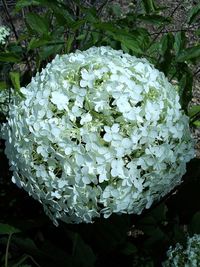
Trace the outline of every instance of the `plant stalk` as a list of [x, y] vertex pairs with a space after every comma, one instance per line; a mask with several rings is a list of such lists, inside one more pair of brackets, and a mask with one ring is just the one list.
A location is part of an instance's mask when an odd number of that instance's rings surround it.
[[12, 233], [9, 233], [8, 239], [6, 247], [5, 258], [5, 267], [8, 267], [8, 256], [10, 243], [12, 235]]

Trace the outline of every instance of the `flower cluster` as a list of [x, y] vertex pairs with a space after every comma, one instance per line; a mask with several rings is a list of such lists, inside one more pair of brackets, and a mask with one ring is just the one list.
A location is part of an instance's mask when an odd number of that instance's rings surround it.
[[9, 104], [11, 98], [11, 94], [13, 93], [12, 89], [2, 89], [4, 90], [0, 90], [0, 114], [4, 116], [6, 116], [8, 112]]
[[10, 31], [9, 28], [8, 28], [4, 26], [0, 26], [0, 46], [2, 44], [3, 46], [6, 42], [6, 38], [10, 35]]
[[6, 151], [13, 173], [13, 182], [22, 187], [31, 195], [43, 204], [45, 211], [56, 224], [58, 218], [66, 222], [91, 222], [102, 214], [105, 218], [114, 213], [133, 213], [140, 214], [144, 208], [149, 208], [155, 200], [160, 199], [181, 182], [181, 178], [185, 171], [186, 163], [194, 156], [193, 143], [191, 139], [187, 118], [180, 109], [178, 94], [162, 73], [155, 69], [147, 60], [134, 57], [108, 47], [93, 47], [85, 51], [77, 51], [68, 55], [57, 56], [31, 82], [27, 87], [20, 89], [25, 98], [16, 100], [10, 108], [7, 131], [3, 134], [7, 144]]
[[200, 266], [200, 235], [196, 234], [192, 237], [188, 237], [187, 240], [187, 244], [185, 248], [181, 245], [178, 242], [175, 247], [175, 248], [170, 247], [167, 253], [168, 260], [163, 263], [163, 267], [196, 267]]

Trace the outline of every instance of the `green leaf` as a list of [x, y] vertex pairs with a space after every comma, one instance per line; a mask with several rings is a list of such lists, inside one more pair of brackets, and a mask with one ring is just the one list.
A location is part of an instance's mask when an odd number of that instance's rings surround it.
[[196, 19], [197, 21], [199, 14], [200, 16], [200, 2], [199, 4], [191, 8], [191, 9], [188, 14], [187, 22], [188, 24], [192, 24], [192, 23], [196, 22]]
[[73, 264], [72, 261], [73, 260], [68, 253], [59, 247], [58, 245], [54, 244], [47, 240], [45, 240], [39, 248], [37, 246], [33, 240], [29, 238], [14, 236], [12, 239], [12, 243], [14, 243], [17, 248], [24, 253], [29, 255], [35, 258], [40, 266], [53, 266], [66, 267], [66, 263], [68, 267], [76, 266], [78, 265]]
[[138, 15], [137, 19], [138, 18], [140, 20], [145, 21], [143, 22], [157, 25], [165, 25], [170, 23], [171, 22], [171, 18], [167, 18], [160, 15], [149, 15], [141, 14], [143, 15]]
[[19, 233], [20, 231], [20, 230], [10, 225], [6, 224], [0, 223], [0, 234], [10, 234]]
[[19, 54], [19, 55], [23, 52], [23, 48], [19, 43], [18, 45], [15, 43], [10, 42], [8, 47], [8, 51], [14, 53]]
[[146, 216], [140, 220], [138, 225], [137, 227], [142, 230], [145, 234], [150, 235], [151, 235], [151, 233], [155, 228], [157, 224], [157, 223], [154, 217], [152, 216]]
[[198, 58], [200, 57], [200, 45], [195, 45], [197, 46], [190, 47], [186, 49], [181, 51], [176, 58], [177, 63], [178, 62], [182, 62]]
[[169, 38], [169, 34], [168, 36], [167, 34], [163, 36], [160, 41], [160, 51], [162, 55], [164, 55], [168, 48]]
[[78, 20], [70, 24], [70, 28], [74, 30], [72, 31], [75, 31], [79, 29], [79, 28], [85, 24], [86, 20], [85, 20], [81, 19], [83, 20]]
[[187, 112], [188, 103], [189, 103], [192, 97], [192, 90], [193, 80], [193, 76], [189, 68], [186, 64], [182, 64], [184, 65], [180, 66], [182, 71], [181, 70], [180, 77], [181, 77], [179, 81], [179, 89], [180, 101], [183, 109]]
[[93, 23], [98, 23], [100, 21], [98, 15], [97, 17], [97, 12], [95, 8], [93, 7], [91, 8], [81, 8], [81, 9], [84, 14], [84, 19], [88, 22], [92, 24]]
[[18, 72], [10, 72], [10, 78], [13, 86], [16, 90], [20, 90], [20, 73]]
[[39, 0], [18, 0], [15, 7], [15, 11], [17, 11], [17, 12], [21, 9], [25, 7], [27, 7], [33, 5], [38, 5], [42, 2]]
[[31, 50], [35, 49], [36, 48], [40, 47], [47, 44], [49, 41], [45, 39], [42, 38], [38, 39], [34, 37], [30, 40], [30, 41], [28, 45], [28, 51]]
[[38, 33], [43, 35], [47, 35], [49, 31], [49, 27], [48, 22], [46, 18], [34, 13], [29, 13], [27, 14], [26, 15], [26, 21], [32, 30], [33, 30]]
[[193, 106], [189, 109], [188, 114], [190, 118], [190, 122], [192, 125], [196, 127], [200, 127], [200, 105], [195, 105]]
[[159, 227], [155, 227], [150, 230], [152, 231], [148, 233], [149, 237], [147, 240], [145, 240], [144, 246], [148, 249], [152, 249], [152, 245], [153, 247], [157, 242], [157, 244], [162, 242], [166, 239], [166, 235]]
[[197, 36], [200, 36], [200, 29], [196, 29], [195, 32]]
[[26, 262], [28, 260], [33, 259], [28, 255], [24, 255], [17, 260], [12, 260], [9, 262], [9, 266], [16, 267], [33, 267], [30, 265], [28, 265], [23, 262]]
[[17, 12], [21, 10], [22, 8], [31, 6], [31, 5], [35, 6], [40, 5], [38, 6], [43, 6], [50, 7], [58, 5], [58, 2], [55, 0], [18, 0], [15, 7], [15, 11]]
[[0, 55], [0, 61], [5, 62], [15, 63], [20, 62], [20, 58], [16, 53], [8, 52], [1, 52]]
[[110, 13], [117, 17], [120, 17], [122, 13], [121, 7], [119, 3], [112, 3], [109, 8], [109, 13]]
[[199, 128], [200, 126], [200, 120], [197, 120], [193, 122], [194, 125]]
[[65, 26], [70, 27], [75, 21], [72, 15], [68, 10], [65, 10], [67, 9], [62, 7], [56, 6], [54, 6], [53, 8], [52, 6], [52, 10], [56, 19], [57, 23], [62, 26], [67, 27]]
[[155, 0], [142, 0], [143, 5], [146, 13], [148, 14], [152, 12], [155, 12], [157, 9], [157, 7], [154, 1]]
[[62, 49], [63, 45], [49, 45], [47, 46], [41, 47], [39, 52], [40, 60], [44, 60], [46, 59], [50, 56], [54, 55], [60, 51]]
[[169, 33], [165, 35], [161, 38], [160, 45], [160, 59], [157, 64], [156, 67], [165, 73], [166, 76], [169, 72], [173, 64], [174, 57], [173, 53], [174, 37], [171, 33]]
[[66, 42], [66, 45], [65, 52], [68, 54], [71, 50], [74, 39], [74, 36], [68, 36], [68, 38]]
[[179, 33], [178, 31], [175, 35], [175, 39], [174, 46], [175, 54], [178, 55], [181, 50], [185, 49], [186, 41], [186, 39], [185, 32], [181, 31]]
[[191, 220], [190, 224], [189, 225], [189, 230], [191, 234], [196, 234], [194, 233], [199, 234], [200, 234], [200, 211], [196, 212], [198, 213], [195, 213]]
[[200, 105], [195, 105], [193, 106], [189, 109], [188, 114], [190, 117], [193, 117], [200, 113]]
[[174, 36], [170, 33], [164, 35], [163, 36], [160, 41], [160, 51], [162, 55], [168, 54], [167, 55], [167, 57], [170, 53], [171, 55], [171, 50], [173, 46], [174, 42]]
[[93, 26], [98, 29], [100, 29], [104, 31], [109, 31], [115, 33], [116, 33], [121, 30], [119, 27], [117, 27], [111, 23], [109, 22], [103, 22], [99, 23], [93, 23]]
[[5, 89], [7, 89], [7, 85], [6, 82], [2, 81], [0, 81], [0, 90]]
[[134, 254], [138, 251], [137, 248], [133, 243], [128, 242], [124, 245], [126, 246], [121, 250], [122, 253], [126, 255], [130, 255]]
[[115, 39], [121, 42], [122, 45], [128, 49], [129, 49], [135, 53], [137, 54], [141, 54], [144, 52], [141, 49], [140, 43], [138, 42], [136, 38], [124, 38], [124, 36], [116, 35], [115, 34], [114, 39]]
[[186, 234], [185, 236], [184, 229], [181, 227], [182, 226], [176, 223], [174, 223], [173, 228], [173, 237], [176, 241], [177, 242], [184, 243], [186, 240]]
[[152, 208], [151, 214], [156, 221], [157, 222], [162, 222], [166, 220], [166, 214], [168, 210], [167, 206], [163, 203], [162, 203], [156, 207], [153, 210]]
[[133, 53], [138, 54], [143, 54], [147, 45], [149, 42], [149, 35], [147, 30], [143, 28], [138, 28], [137, 30], [131, 31], [131, 32], [124, 28], [118, 28], [114, 25], [111, 23], [95, 23], [94, 26], [95, 27], [104, 31], [108, 35], [112, 36], [113, 39], [120, 42], [123, 49], [127, 50], [131, 50]]
[[96, 258], [90, 246], [86, 244], [78, 233], [75, 233], [73, 237], [73, 254], [74, 258], [76, 258], [78, 263], [80, 263], [76, 265], [78, 266], [87, 267], [93, 267], [95, 262]]

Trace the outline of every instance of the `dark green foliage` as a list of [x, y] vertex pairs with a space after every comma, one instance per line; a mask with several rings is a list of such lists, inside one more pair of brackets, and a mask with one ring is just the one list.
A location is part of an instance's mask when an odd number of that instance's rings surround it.
[[[0, 170], [0, 209], [1, 213], [0, 224], [0, 265], [8, 267], [29, 267], [33, 266], [50, 267], [73, 267], [130, 266], [147, 267], [160, 266], [165, 257], [165, 252], [169, 246], [177, 242], [184, 243], [187, 231], [191, 234], [200, 233], [200, 204], [199, 200], [200, 184], [200, 162], [197, 158], [190, 163], [182, 185], [164, 199], [145, 212], [141, 216], [127, 215], [120, 216], [112, 215], [108, 220], [100, 219], [91, 225], [68, 225], [61, 222], [58, 228], [54, 227], [51, 222], [44, 214], [40, 204], [29, 197], [24, 191], [17, 188], [10, 181], [11, 175], [8, 170], [8, 164], [3, 153], [4, 146], [2, 141], [0, 152], [1, 161]], [[13, 39], [4, 46], [0, 46], [0, 90], [12, 87], [19, 91], [21, 86], [25, 86], [30, 82], [31, 78], [59, 53], [69, 53], [79, 49], [84, 50], [92, 46], [109, 45], [116, 49], [122, 49], [126, 52], [139, 57], [145, 57], [167, 76], [171, 82], [175, 83], [179, 91], [182, 108], [187, 112], [188, 104], [191, 99], [194, 73], [194, 67], [200, 58], [200, 45], [198, 40], [193, 46], [188, 46], [187, 29], [174, 32], [167, 31], [165, 27], [174, 23], [173, 16], [167, 17], [160, 12], [166, 8], [157, 6], [153, 0], [141, 0], [139, 6], [133, 4], [126, 16], [121, 16], [121, 10], [119, 5], [109, 6], [108, 1], [95, 1], [80, 1], [34, 0], [18, 0], [15, 9], [15, 14], [25, 14], [22, 28], [17, 33]], [[200, 126], [200, 108], [198, 105], [190, 108], [188, 112], [192, 126]], [[198, 4], [189, 11], [187, 19], [188, 24], [198, 23], [200, 12], [200, 5]], [[149, 25], [154, 27], [154, 32], [150, 30]], [[198, 38], [199, 32], [197, 28], [196, 33]], [[0, 116], [1, 121], [6, 119]]]
[[[4, 173], [0, 192], [1, 196], [0, 208], [2, 212], [0, 228], [0, 254], [2, 258], [1, 264], [4, 266], [6, 248], [10, 234], [11, 236], [9, 244], [8, 266], [21, 266], [21, 264], [27, 264], [31, 266], [56, 266], [63, 267], [67, 266], [71, 267], [86, 266], [109, 266], [113, 265], [118, 266], [158, 266], [164, 259], [166, 250], [170, 245], [178, 242], [183, 243], [186, 239], [186, 231], [188, 230], [190, 234], [199, 233], [200, 207], [198, 199], [200, 187], [199, 177], [200, 173], [200, 160], [194, 159], [188, 166], [188, 171], [184, 178], [184, 182], [171, 196], [169, 195], [159, 203], [155, 203], [151, 209], [145, 211], [141, 216], [127, 215], [113, 215], [108, 219], [96, 219], [94, 224], [69, 225], [61, 222], [58, 227], [53, 226], [51, 221], [44, 214], [42, 208], [39, 203], [30, 198], [23, 190], [20, 190], [8, 180], [6, 181], [8, 174]], [[3, 153], [1, 158], [5, 160]], [[9, 189], [9, 193], [5, 194]], [[9, 203], [5, 207], [5, 203]]]
[[[188, 47], [188, 41], [186, 37], [185, 31], [171, 32], [165, 31], [165, 26], [173, 22], [172, 17], [166, 17], [159, 12], [166, 8], [157, 6], [153, 0], [142, 0], [138, 9], [138, 4], [130, 6], [129, 13], [122, 17], [119, 5], [108, 6], [108, 13], [103, 16], [105, 20], [102, 20], [102, 10], [106, 11], [106, 5], [107, 1], [101, 5], [88, 5], [83, 1], [58, 1], [36, 0], [31, 1], [21, 0], [16, 3], [15, 12], [25, 12], [24, 31], [17, 38], [15, 43], [10, 44], [0, 52], [0, 61], [9, 64], [12, 72], [12, 68], [19, 68], [21, 64], [25, 64], [25, 67], [21, 74], [22, 86], [27, 84], [33, 75], [43, 67], [58, 53], [67, 53], [72, 52], [78, 48], [82, 50], [89, 48], [91, 46], [109, 45], [116, 49], [122, 49], [127, 52], [137, 56], [144, 56], [153, 63], [171, 79], [177, 80], [180, 90], [180, 94], [182, 104], [185, 111], [191, 98], [192, 80], [192, 71], [191, 64], [195, 64], [198, 60], [200, 56], [200, 49], [198, 43], [192, 47]], [[189, 11], [187, 21], [191, 24], [197, 21], [199, 12], [199, 4]], [[155, 36], [149, 29], [148, 24], [152, 24], [157, 28]], [[8, 75], [6, 81], [9, 85], [13, 84], [10, 80], [10, 75]], [[108, 19], [107, 15], [112, 17], [112, 21]], [[22, 79], [26, 72], [26, 80]], [[185, 93], [188, 89], [189, 93]]]
[[199, 4], [191, 8], [190, 12], [189, 10], [188, 18], [187, 22], [190, 24], [191, 24], [197, 21], [200, 17], [199, 14], [200, 16], [200, 2]]

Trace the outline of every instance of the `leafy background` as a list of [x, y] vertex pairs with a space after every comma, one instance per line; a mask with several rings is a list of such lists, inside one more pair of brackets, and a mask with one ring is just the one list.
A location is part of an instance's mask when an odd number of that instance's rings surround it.
[[[77, 0], [69, 1], [47, 0], [18, 0], [15, 6], [10, 6], [11, 1], [2, 0], [1, 4], [3, 21], [10, 27], [12, 33], [5, 46], [0, 46], [0, 90], [8, 90], [12, 87], [16, 93], [20, 93], [20, 87], [25, 86], [30, 82], [31, 78], [59, 53], [69, 53], [77, 49], [84, 50], [92, 46], [109, 45], [116, 49], [122, 49], [126, 52], [139, 57], [145, 57], [164, 73], [179, 91], [182, 107], [190, 117], [191, 130], [200, 126], [198, 100], [191, 102], [194, 83], [197, 79], [199, 73], [200, 45], [199, 41], [200, 31], [200, 6], [198, 2], [191, 4], [191, 1], [175, 1], [173, 6], [167, 6], [161, 1], [148, 0], [136, 1], [126, 1], [122, 3], [114, 1]], [[69, 225], [62, 223], [57, 227], [45, 216], [41, 206], [24, 192], [11, 183], [11, 175], [6, 157], [4, 155], [4, 141], [0, 145], [0, 239], [0, 264], [5, 267], [52, 266], [65, 267], [116, 266], [160, 266], [166, 255], [166, 249], [177, 242], [184, 243], [188, 234], [200, 233], [200, 204], [199, 200], [200, 184], [200, 161], [197, 157], [187, 165], [187, 172], [183, 179], [183, 183], [166, 197], [138, 216], [134, 215], [112, 216], [108, 219], [97, 219], [94, 224]], [[177, 28], [177, 14], [181, 9], [184, 15]], [[2, 111], [0, 117], [1, 122], [7, 121]], [[0, 107], [4, 107], [7, 103], [3, 102]]]

